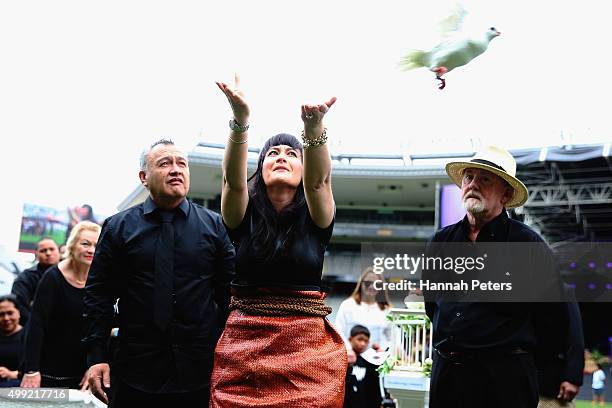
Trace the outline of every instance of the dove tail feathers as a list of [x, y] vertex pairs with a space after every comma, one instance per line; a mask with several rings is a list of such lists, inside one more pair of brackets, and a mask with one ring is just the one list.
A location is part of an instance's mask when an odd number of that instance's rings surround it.
[[420, 50], [414, 50], [409, 53], [403, 57], [400, 63], [400, 66], [404, 71], [427, 66], [428, 64], [428, 53], [424, 51]]

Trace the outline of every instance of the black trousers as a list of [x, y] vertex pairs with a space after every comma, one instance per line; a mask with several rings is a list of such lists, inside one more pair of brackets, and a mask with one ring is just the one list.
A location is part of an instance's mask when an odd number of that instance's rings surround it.
[[52, 377], [48, 377], [43, 374], [41, 378], [41, 387], [58, 388], [65, 388], [80, 389], [80, 382], [81, 378], [77, 377], [64, 377], [61, 379], [54, 378]]
[[515, 355], [506, 353], [492, 354], [481, 354], [458, 358], [445, 358], [435, 352], [432, 370], [429, 408], [438, 408], [536, 408], [538, 404], [537, 371], [532, 356], [528, 353]]
[[210, 390], [208, 386], [196, 391], [184, 393], [173, 393], [159, 394], [147, 393], [136, 389], [126, 384], [119, 379], [115, 377], [111, 379], [111, 389], [109, 393], [109, 408], [138, 408], [142, 407], [153, 408], [205, 408], [209, 406]]

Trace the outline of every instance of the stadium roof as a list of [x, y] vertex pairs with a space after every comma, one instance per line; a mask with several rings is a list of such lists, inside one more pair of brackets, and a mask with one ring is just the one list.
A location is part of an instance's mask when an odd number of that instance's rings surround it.
[[[553, 244], [575, 241], [612, 241], [612, 182], [611, 143], [602, 144], [549, 147], [515, 150], [511, 151], [518, 164], [517, 176], [529, 187], [529, 199], [524, 206], [516, 210], [516, 214], [538, 230]], [[333, 186], [336, 203], [339, 209], [367, 209], [391, 211], [417, 211], [434, 212], [436, 207], [436, 185], [450, 182], [444, 170], [444, 164], [450, 160], [470, 158], [475, 152], [469, 151], [452, 154], [352, 154], [348, 153], [333, 155]], [[217, 200], [221, 190], [221, 167], [224, 145], [201, 142], [189, 155], [191, 174], [191, 196], [206, 200]], [[117, 207], [122, 210], [143, 200], [147, 194], [143, 186], [139, 186]], [[259, 149], [249, 148], [249, 171], [254, 172]]]
[[519, 168], [518, 175], [529, 188], [529, 198], [526, 205], [516, 211], [524, 216], [524, 221], [540, 231], [548, 240], [556, 245], [566, 242], [581, 241], [612, 241], [612, 174], [611, 143], [606, 144], [552, 147], [529, 151], [514, 152]]

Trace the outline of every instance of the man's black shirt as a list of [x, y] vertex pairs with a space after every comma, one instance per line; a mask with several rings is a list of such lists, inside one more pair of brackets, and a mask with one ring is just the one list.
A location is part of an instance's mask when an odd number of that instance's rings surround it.
[[[567, 308], [564, 303], [542, 302], [472, 302], [462, 299], [455, 301], [459, 295], [455, 294], [451, 296], [444, 293], [425, 291], [424, 295], [427, 315], [433, 321], [434, 335], [433, 345], [436, 349], [447, 351], [467, 351], [474, 352], [514, 350], [519, 347], [532, 352], [538, 342], [550, 343], [550, 347], [538, 344], [538, 348], [553, 350], [559, 340], [566, 336], [568, 324]], [[503, 209], [500, 214], [481, 229], [473, 246], [477, 250], [478, 244], [495, 242], [506, 243], [532, 243], [533, 253], [520, 255], [526, 258], [537, 257], [540, 265], [544, 266], [538, 273], [538, 279], [554, 290], [561, 291], [560, 278], [552, 252], [539, 235], [524, 224], [509, 218]], [[436, 232], [428, 244], [428, 256], [443, 249], [445, 243], [469, 243], [469, 224], [466, 216], [462, 221], [444, 228]], [[539, 336], [535, 329], [547, 320], [547, 327], [551, 329], [545, 336]]]
[[20, 314], [20, 324], [25, 327], [29, 319], [34, 298], [38, 284], [44, 272], [53, 265], [44, 265], [38, 262], [38, 264], [30, 268], [23, 270], [16, 278], [13, 284], [11, 292], [17, 297]]
[[212, 369], [214, 348], [228, 314], [229, 284], [233, 277], [235, 252], [219, 215], [185, 199], [176, 209], [173, 223], [175, 235], [173, 319], [165, 333], [159, 330], [153, 320], [155, 277], [155, 249], [161, 230], [160, 210], [149, 197], [145, 202], [108, 218], [104, 223], [88, 278], [84, 300], [87, 334], [84, 340], [88, 348], [88, 365], [110, 361], [106, 347], [113, 320], [113, 305], [118, 297], [118, 312], [119, 332], [117, 350], [111, 365], [111, 373], [132, 387], [146, 392], [163, 393], [194, 391], [208, 386]]
[[[539, 395], [549, 398], [554, 398], [558, 395], [561, 382], [566, 381], [578, 386], [582, 386], [583, 382], [583, 372], [585, 363], [584, 358], [584, 338], [581, 314], [572, 289], [566, 286], [565, 290], [568, 301], [566, 305], [569, 315], [569, 326], [568, 330], [560, 344], [560, 348], [551, 352], [542, 351], [537, 353]], [[542, 331], [548, 331], [548, 327], [542, 327]]]

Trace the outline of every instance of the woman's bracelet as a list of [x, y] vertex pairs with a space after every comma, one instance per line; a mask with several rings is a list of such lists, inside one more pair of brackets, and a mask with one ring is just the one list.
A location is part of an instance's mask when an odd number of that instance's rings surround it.
[[237, 144], [243, 144], [247, 142], [248, 140], [248, 138], [243, 139], [245, 140], [239, 141], [238, 141], [234, 139], [230, 136], [229, 135], [229, 140], [234, 143]]
[[232, 131], [236, 133], [242, 133], [246, 132], [249, 128], [250, 125], [248, 123], [244, 125], [240, 125], [233, 117], [229, 122], [229, 126]]
[[[238, 134], [246, 132], [249, 128], [250, 124], [241, 125], [237, 123], [235, 119], [232, 118], [229, 122], [229, 126], [230, 128], [233, 132]], [[246, 143], [248, 139], [242, 140], [243, 141], [236, 140], [229, 136], [229, 140], [234, 143], [237, 144], [242, 144]]]
[[314, 147], [318, 147], [326, 143], [328, 138], [327, 137], [327, 128], [324, 128], [322, 133], [319, 137], [312, 139], [308, 139], [305, 137], [305, 133], [303, 129], [301, 135], [301, 136], [303, 143], [304, 150], [305, 149]]
[[24, 373], [24, 377], [33, 377], [41, 374], [39, 373], [41, 372], [37, 371], [35, 372], [28, 372]]

